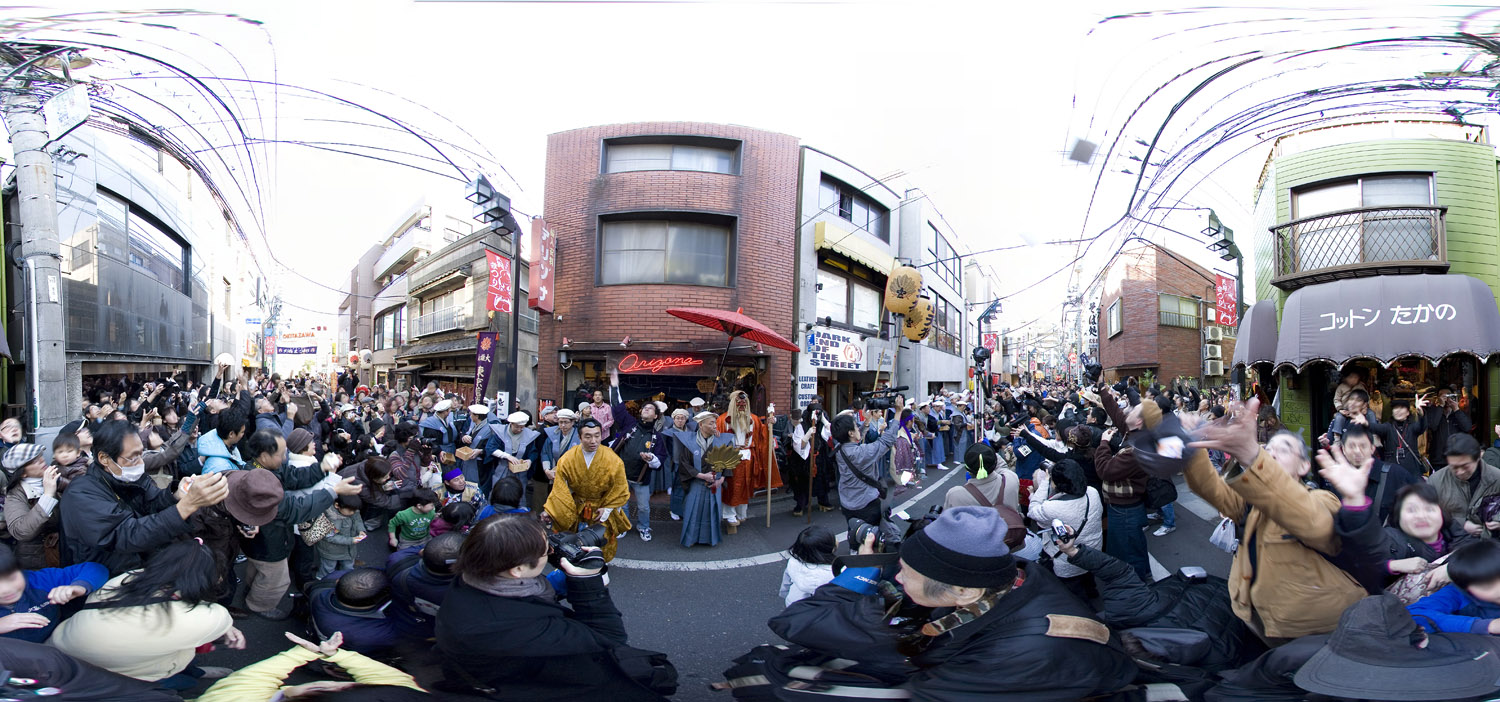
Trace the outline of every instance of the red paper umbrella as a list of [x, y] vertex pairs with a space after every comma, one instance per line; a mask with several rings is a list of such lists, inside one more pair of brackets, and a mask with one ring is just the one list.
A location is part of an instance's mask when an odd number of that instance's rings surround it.
[[769, 346], [798, 353], [801, 348], [757, 321], [743, 314], [741, 309], [733, 312], [721, 310], [698, 308], [672, 308], [666, 310], [667, 314], [728, 334], [730, 343], [739, 336]]

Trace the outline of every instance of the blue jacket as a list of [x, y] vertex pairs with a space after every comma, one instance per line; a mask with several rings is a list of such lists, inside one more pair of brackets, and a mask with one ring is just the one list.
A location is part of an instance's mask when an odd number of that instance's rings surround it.
[[[453, 574], [441, 575], [430, 572], [422, 559], [420, 547], [400, 550], [388, 560], [387, 570], [390, 580], [391, 603], [387, 610], [388, 617], [395, 625], [401, 636], [420, 641], [429, 641], [435, 636], [435, 623], [438, 610], [454, 579]], [[396, 560], [397, 554], [405, 557]]]
[[1490, 620], [1500, 618], [1500, 604], [1479, 601], [1457, 585], [1451, 583], [1436, 592], [1408, 606], [1409, 611], [1417, 623], [1432, 632], [1488, 634]]
[[398, 633], [394, 622], [387, 617], [384, 610], [391, 606], [362, 611], [349, 609], [336, 600], [334, 584], [345, 571], [338, 571], [320, 581], [308, 595], [308, 603], [314, 628], [321, 638], [326, 638], [336, 632], [342, 632], [344, 636], [344, 649], [367, 655], [380, 654], [399, 644]]
[[419, 423], [422, 440], [434, 442], [442, 452], [454, 453], [459, 435], [451, 417], [446, 421], [433, 414], [424, 418]]
[[198, 455], [203, 461], [202, 475], [229, 470], [243, 469], [246, 463], [240, 458], [237, 448], [229, 449], [215, 430], [202, 433], [196, 443], [196, 448]]
[[[54, 588], [67, 585], [79, 585], [85, 587], [86, 595], [95, 591], [109, 579], [108, 570], [100, 563], [84, 562], [63, 568], [52, 568], [22, 572], [27, 585], [18, 601], [8, 606], [0, 605], [0, 618], [15, 613], [37, 613], [50, 620], [47, 626], [39, 628], [19, 629], [3, 634], [5, 637], [39, 643], [47, 640], [61, 619], [60, 607], [48, 601], [48, 594]], [[84, 598], [80, 597], [76, 600], [81, 603]]]
[[288, 436], [294, 428], [292, 420], [282, 413], [262, 413], [255, 416], [255, 430], [259, 430], [266, 429], [281, 433], [283, 437]]

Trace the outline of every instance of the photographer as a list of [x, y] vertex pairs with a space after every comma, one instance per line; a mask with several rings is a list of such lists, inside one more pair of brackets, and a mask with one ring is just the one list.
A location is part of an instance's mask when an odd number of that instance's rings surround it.
[[494, 689], [489, 698], [503, 700], [662, 700], [661, 696], [636, 685], [615, 662], [620, 653], [629, 652], [622, 616], [611, 600], [601, 569], [583, 569], [562, 558], [556, 564], [565, 576], [568, 607], [563, 606], [549, 579], [544, 577], [550, 548], [546, 532], [536, 521], [518, 515], [489, 518], [474, 528], [463, 544], [453, 568], [457, 575], [437, 614], [436, 637], [448, 686], [455, 691], [463, 687]]
[[[1016, 561], [1003, 542], [1007, 527], [996, 510], [980, 507], [958, 507], [947, 511], [900, 546], [900, 570], [894, 577], [908, 603], [927, 609], [918, 619], [921, 629], [905, 634], [885, 624], [886, 602], [877, 594], [878, 568], [850, 568], [806, 599], [796, 602], [768, 623], [780, 637], [821, 654], [856, 660], [865, 667], [880, 668], [875, 675], [921, 700], [1070, 700], [1111, 692], [1132, 682], [1137, 668], [1083, 603], [1069, 594], [1047, 570]], [[873, 553], [873, 534], [861, 547], [861, 554]]]
[[[884, 514], [881, 503], [886, 491], [880, 481], [885, 472], [882, 468], [881, 459], [894, 446], [900, 427], [900, 422], [889, 422], [883, 434], [874, 443], [861, 443], [861, 436], [853, 416], [841, 414], [834, 419], [831, 430], [833, 438], [840, 443], [834, 451], [834, 457], [838, 470], [838, 492], [842, 514], [846, 519], [857, 518], [867, 523], [878, 524]], [[898, 395], [893, 400], [893, 408], [898, 416], [904, 408], [904, 399]], [[851, 546], [856, 542], [851, 532], [850, 537]]]

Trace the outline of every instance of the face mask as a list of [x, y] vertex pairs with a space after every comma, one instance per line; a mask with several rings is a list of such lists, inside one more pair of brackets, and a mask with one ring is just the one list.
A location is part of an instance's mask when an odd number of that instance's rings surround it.
[[115, 464], [120, 471], [118, 479], [124, 482], [134, 482], [144, 475], [145, 467], [143, 460], [132, 465], [120, 464]]

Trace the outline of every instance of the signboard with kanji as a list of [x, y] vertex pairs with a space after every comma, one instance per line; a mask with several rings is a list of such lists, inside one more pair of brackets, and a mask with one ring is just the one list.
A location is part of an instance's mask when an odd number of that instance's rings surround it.
[[1217, 274], [1216, 279], [1215, 294], [1216, 320], [1219, 325], [1233, 327], [1238, 324], [1238, 305], [1237, 282], [1233, 277]]
[[997, 351], [999, 347], [999, 332], [986, 332], [982, 334], [982, 346], [993, 353]]
[[486, 256], [488, 268], [488, 280], [486, 310], [494, 312], [511, 313], [513, 309], [513, 281], [510, 258], [486, 249]]

